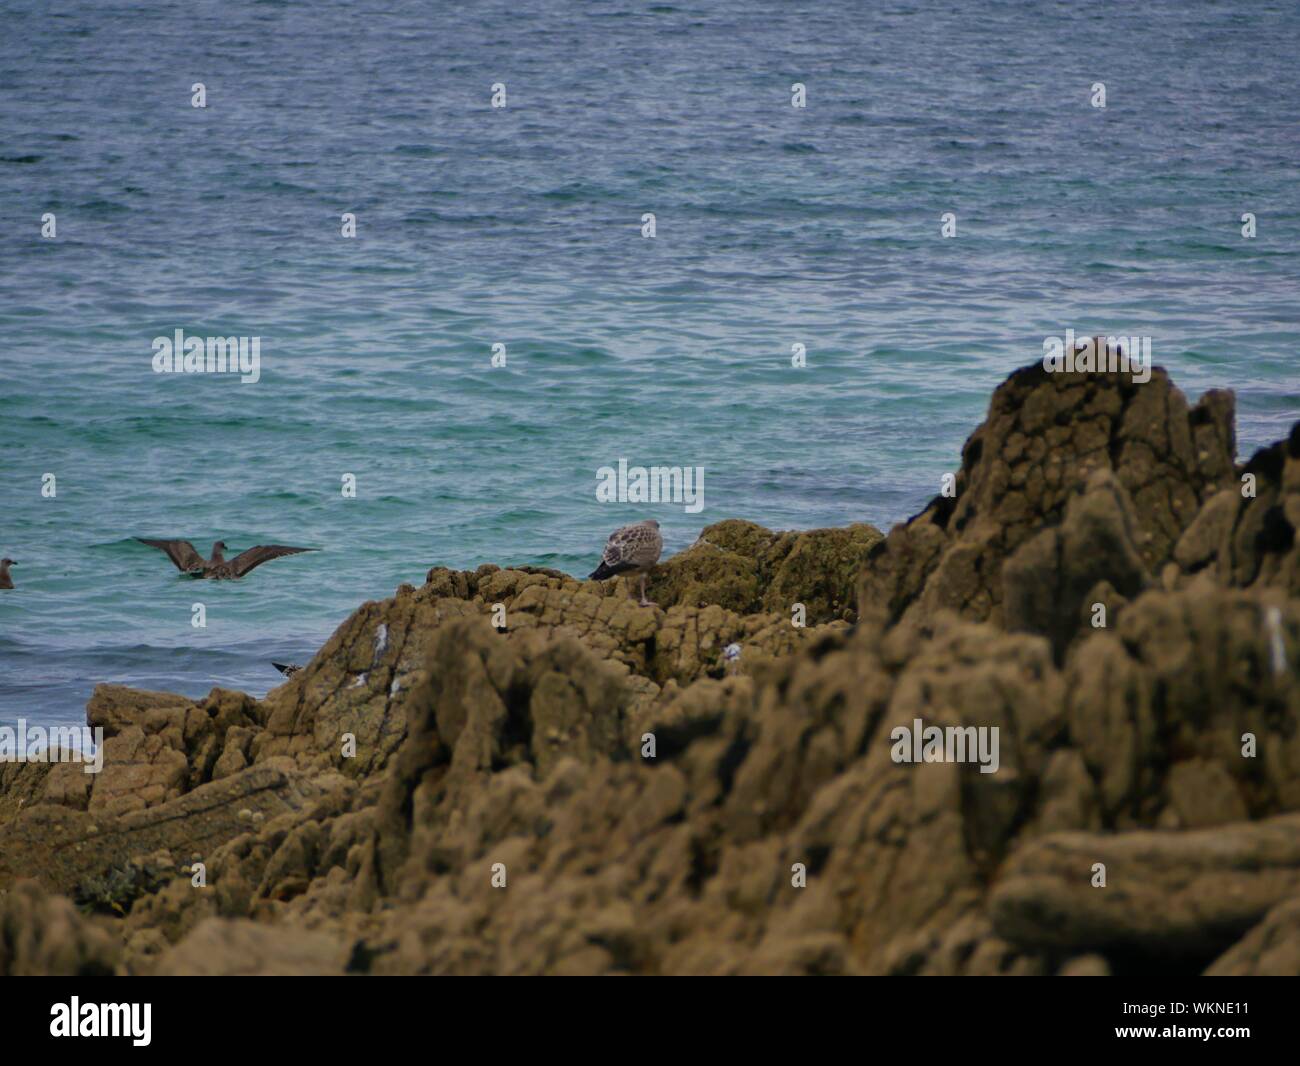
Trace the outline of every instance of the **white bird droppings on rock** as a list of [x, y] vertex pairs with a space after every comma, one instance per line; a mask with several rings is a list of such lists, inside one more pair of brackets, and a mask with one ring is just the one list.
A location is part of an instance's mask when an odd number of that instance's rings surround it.
[[1280, 676], [1286, 671], [1286, 657], [1284, 639], [1281, 626], [1282, 617], [1280, 608], [1276, 606], [1266, 607], [1265, 620], [1270, 639], [1271, 665], [1274, 676]]

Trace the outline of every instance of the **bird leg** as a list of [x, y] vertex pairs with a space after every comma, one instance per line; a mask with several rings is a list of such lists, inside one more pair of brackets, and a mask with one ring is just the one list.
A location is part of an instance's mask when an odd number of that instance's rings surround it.
[[646, 598], [646, 591], [645, 587], [646, 581], [646, 574], [642, 572], [640, 582], [640, 606], [658, 606]]

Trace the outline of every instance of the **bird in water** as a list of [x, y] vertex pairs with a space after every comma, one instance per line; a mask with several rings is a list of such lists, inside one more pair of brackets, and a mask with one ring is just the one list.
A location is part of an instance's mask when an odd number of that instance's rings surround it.
[[602, 580], [621, 574], [640, 573], [640, 606], [656, 606], [646, 598], [645, 585], [647, 574], [657, 562], [661, 554], [663, 545], [658, 522], [654, 520], [647, 520], [617, 529], [609, 538], [605, 546], [600, 565], [589, 575], [589, 579]]
[[213, 544], [211, 559], [204, 560], [187, 540], [155, 540], [136, 537], [139, 542], [163, 551], [180, 571], [190, 577], [207, 579], [230, 580], [241, 578], [250, 571], [265, 562], [280, 557], [320, 549], [275, 545], [266, 545], [253, 547], [228, 560], [223, 557], [227, 546], [222, 540]]
[[7, 557], [0, 560], [0, 590], [14, 589], [14, 586], [10, 572], [10, 567], [18, 564], [13, 560]]

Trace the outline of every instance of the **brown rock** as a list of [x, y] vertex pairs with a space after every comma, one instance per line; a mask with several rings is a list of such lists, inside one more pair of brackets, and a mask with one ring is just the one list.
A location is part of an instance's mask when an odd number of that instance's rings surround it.
[[22, 880], [0, 892], [0, 976], [103, 976], [113, 973], [120, 948], [108, 931], [81, 915], [67, 899], [49, 894], [34, 881]]
[[1294, 977], [1300, 973], [1300, 896], [1278, 904], [1238, 942], [1212, 963], [1205, 972], [1207, 976], [1283, 976]]
[[[1232, 478], [1231, 394], [1209, 393], [1191, 409], [1162, 369], [1155, 368], [1148, 383], [1136, 383], [1126, 374], [1050, 374], [1037, 364], [1016, 372], [995, 391], [986, 422], [967, 440], [956, 480], [957, 498], [936, 497], [922, 513], [897, 528], [872, 553], [857, 600], [882, 606], [890, 619], [928, 617], [939, 609], [952, 609], [971, 619], [1000, 621], [1003, 598], [1003, 564], [1026, 541], [1061, 522], [1068, 502], [1096, 471], [1110, 471], [1133, 503], [1131, 539], [1146, 572], [1157, 572], [1208, 497]], [[1060, 549], [1046, 542], [1021, 561], [1020, 575], [1050, 566]], [[1112, 540], [1113, 520], [1085, 522], [1079, 532]], [[1030, 606], [1022, 601], [1016, 607], [1019, 619]], [[1045, 604], [1030, 609], [1031, 618], [1042, 612]]]
[[[1164, 958], [1211, 957], [1239, 938], [1275, 905], [1300, 893], [1300, 815], [1284, 815], [1260, 822], [1181, 832], [1139, 831], [1112, 836], [1080, 833], [1056, 834], [1028, 844], [1009, 859], [992, 891], [989, 904], [995, 930], [1010, 942], [1038, 949], [1134, 949]], [[1094, 863], [1106, 867], [1106, 887], [1093, 887]]]
[[[1080, 495], [1070, 498], [1062, 524], [1024, 542], [1003, 564], [1003, 620], [1007, 630], [1037, 633], [1049, 637], [1059, 661], [1093, 611], [1099, 586], [1111, 590], [1111, 607], [1130, 600], [1152, 583], [1136, 542], [1139, 528], [1127, 493], [1111, 469], [1099, 469], [1092, 474]], [[1106, 622], [1113, 625], [1114, 617], [1108, 609]]]
[[1176, 814], [1179, 826], [1185, 828], [1204, 828], [1245, 820], [1248, 813], [1237, 784], [1220, 763], [1196, 759], [1175, 764], [1169, 773], [1168, 786], [1171, 805]]
[[[50, 889], [83, 899], [99, 899], [140, 856], [163, 851], [176, 855], [205, 854], [250, 828], [258, 817], [267, 818], [305, 805], [323, 793], [329, 782], [309, 779], [289, 766], [268, 763], [204, 786], [161, 804], [115, 816], [41, 804], [24, 810], [5, 827], [5, 847], [0, 850], [0, 886], [21, 876], [34, 878]], [[129, 892], [140, 886], [129, 876], [122, 887]]]
[[151, 972], [156, 976], [319, 976], [342, 975], [346, 961], [346, 948], [325, 934], [298, 929], [290, 930], [243, 920], [207, 919], [180, 943], [164, 951]]

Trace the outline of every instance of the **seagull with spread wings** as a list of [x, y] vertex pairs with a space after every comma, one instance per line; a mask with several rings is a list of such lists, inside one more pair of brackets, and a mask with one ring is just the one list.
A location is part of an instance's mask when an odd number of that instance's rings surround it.
[[238, 579], [261, 564], [275, 558], [320, 549], [274, 545], [260, 545], [246, 550], [229, 560], [223, 558], [227, 545], [221, 540], [213, 544], [211, 559], [205, 560], [189, 541], [176, 539], [168, 540], [155, 540], [136, 537], [139, 542], [163, 551], [182, 573], [195, 578], [229, 580]]
[[640, 573], [640, 606], [655, 606], [646, 599], [645, 590], [646, 575], [656, 564], [662, 552], [663, 543], [658, 521], [646, 520], [619, 529], [610, 535], [603, 552], [601, 563], [588, 578], [602, 580], [620, 574]]

